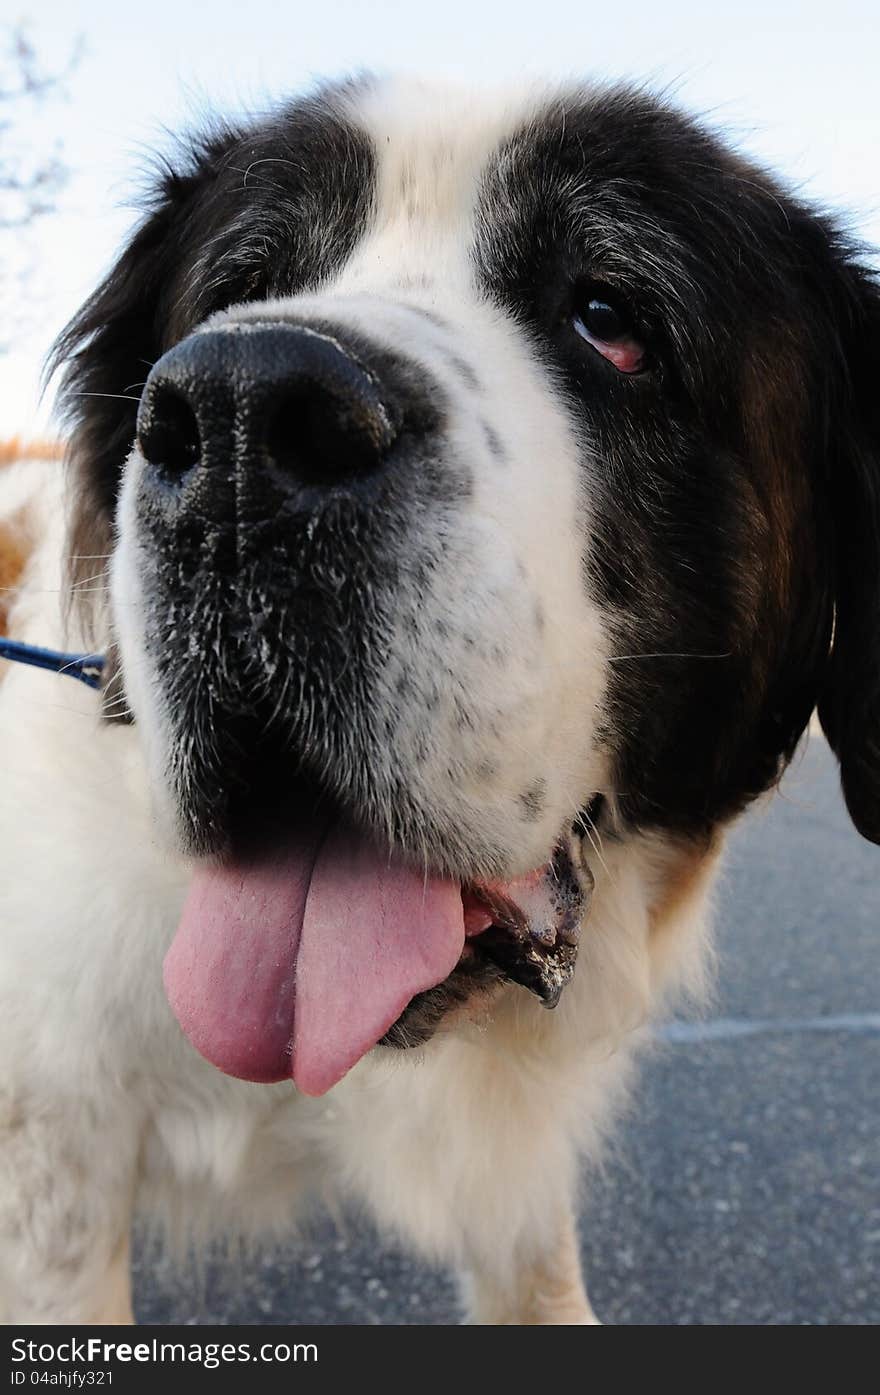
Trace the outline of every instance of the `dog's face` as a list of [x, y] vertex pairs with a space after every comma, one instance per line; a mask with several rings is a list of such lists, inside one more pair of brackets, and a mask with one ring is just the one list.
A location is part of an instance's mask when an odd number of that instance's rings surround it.
[[774, 782], [818, 701], [842, 764], [848, 803], [862, 832], [878, 839], [878, 427], [873, 377], [880, 365], [878, 294], [835, 231], [683, 117], [632, 91], [489, 100], [409, 85], [364, 83], [321, 93], [245, 130], [216, 132], [162, 179], [149, 218], [64, 339], [78, 496], [71, 552], [84, 557], [111, 551], [112, 626], [120, 665], [107, 710], [123, 690], [146, 747], [158, 807], [189, 854], [233, 860], [272, 808], [274, 823], [320, 823], [323, 837], [373, 845], [438, 884], [463, 884], [469, 929], [499, 922], [498, 899], [523, 906], [548, 864], [580, 908], [589, 877], [569, 839], [584, 810], [601, 808], [618, 837], [638, 826], [701, 837]]

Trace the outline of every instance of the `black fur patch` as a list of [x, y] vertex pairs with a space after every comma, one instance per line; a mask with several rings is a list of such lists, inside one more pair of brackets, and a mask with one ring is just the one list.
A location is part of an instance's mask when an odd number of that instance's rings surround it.
[[[484, 177], [477, 262], [485, 290], [514, 317], [569, 388], [584, 449], [592, 526], [583, 557], [589, 585], [611, 621], [615, 642], [605, 720], [618, 808], [629, 823], [702, 833], [777, 780], [826, 682], [833, 610], [853, 529], [835, 538], [830, 529], [828, 480], [853, 480], [863, 512], [858, 553], [871, 572], [858, 602], [872, 633], [854, 621], [869, 662], [861, 665], [876, 715], [860, 719], [859, 749], [880, 750], [880, 632], [876, 624], [880, 534], [876, 394], [854, 392], [854, 378], [878, 356], [877, 288], [837, 228], [790, 197], [775, 181], [738, 159], [690, 120], [639, 92], [618, 90], [557, 103], [506, 142]], [[573, 318], [592, 285], [608, 286], [627, 308], [648, 351], [647, 371], [633, 379], [620, 373], [575, 333]], [[859, 827], [880, 835], [880, 772], [872, 755], [873, 815], [861, 798]]]
[[542, 778], [538, 778], [531, 787], [523, 792], [519, 797], [525, 819], [529, 821], [534, 821], [541, 817], [546, 801], [546, 781]]
[[483, 421], [483, 429], [487, 444], [491, 454], [497, 459], [502, 461], [505, 457], [505, 449], [497, 433], [488, 421]]

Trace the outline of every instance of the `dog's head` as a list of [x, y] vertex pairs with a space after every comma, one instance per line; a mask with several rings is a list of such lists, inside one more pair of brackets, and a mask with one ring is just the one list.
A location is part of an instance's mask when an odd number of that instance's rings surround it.
[[[880, 297], [841, 234], [682, 115], [633, 90], [489, 99], [408, 85], [364, 82], [322, 92], [249, 127], [214, 131], [160, 177], [148, 215], [113, 270], [62, 338], [75, 491], [71, 549], [75, 568], [112, 551], [110, 621], [118, 664], [106, 711], [131, 710], [148, 755], [158, 810], [199, 865], [168, 975], [172, 1000], [196, 1043], [225, 1067], [266, 1079], [290, 1069], [306, 1088], [324, 1088], [385, 1031], [420, 990], [512, 976], [552, 999], [569, 970], [589, 875], [571, 830], [600, 811], [617, 837], [639, 827], [700, 839], [776, 780], [816, 705], [841, 763], [848, 808], [862, 833], [880, 841]], [[291, 981], [284, 990], [260, 962], [274, 956]], [[313, 1045], [343, 1033], [332, 1062]]]

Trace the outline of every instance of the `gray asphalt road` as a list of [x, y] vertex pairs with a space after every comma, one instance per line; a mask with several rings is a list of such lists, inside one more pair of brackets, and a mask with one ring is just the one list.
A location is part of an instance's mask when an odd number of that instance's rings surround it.
[[[646, 1066], [611, 1167], [589, 1182], [590, 1201], [581, 1230], [593, 1304], [604, 1321], [616, 1323], [872, 1323], [880, 1321], [880, 850], [860, 840], [848, 824], [838, 792], [836, 768], [824, 743], [815, 738], [770, 805], [749, 815], [736, 834], [720, 907], [721, 974], [717, 1002], [706, 1022], [672, 1027]], [[382, 1246], [370, 1231], [353, 1223], [343, 1233], [324, 1221], [311, 1237], [282, 1254], [216, 1266], [180, 1277], [142, 1250], [136, 1274], [136, 1311], [147, 1322], [452, 1323], [458, 1316], [451, 1281]]]

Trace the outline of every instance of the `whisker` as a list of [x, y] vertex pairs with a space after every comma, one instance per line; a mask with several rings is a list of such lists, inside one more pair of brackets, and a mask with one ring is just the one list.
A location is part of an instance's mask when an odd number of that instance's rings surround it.
[[631, 660], [663, 658], [713, 660], [734, 657], [730, 651], [722, 653], [680, 653], [672, 652], [638, 653], [613, 656], [608, 658], [609, 664]]
[[585, 808], [578, 809], [574, 804], [572, 806], [575, 810], [575, 826], [580, 828], [588, 839], [610, 882], [614, 885], [616, 880], [602, 853], [603, 841], [595, 823], [588, 814]]
[[[103, 571], [92, 576], [76, 580], [72, 585], [72, 589], [77, 591], [86, 588], [90, 582], [100, 582], [107, 574]], [[110, 584], [105, 582], [105, 585]]]
[[601, 843], [598, 839], [598, 835], [595, 831], [595, 826], [590, 819], [590, 827], [584, 826], [584, 833], [594, 851], [610, 882], [615, 884], [615, 878], [610, 869], [604, 857], [601, 847]]
[[70, 395], [75, 395], [96, 398], [108, 398], [122, 400], [129, 400], [138, 403], [141, 401], [140, 396], [135, 396], [125, 393], [110, 393], [83, 391], [75, 391]]
[[60, 666], [54, 671], [61, 675], [67, 673], [79, 667], [82, 661], [79, 656], [75, 656], [69, 663]]
[[273, 163], [284, 165], [294, 169], [299, 173], [302, 173], [302, 166], [292, 161], [279, 157], [266, 157], [251, 161], [245, 170], [237, 166], [230, 165], [229, 168], [235, 172], [242, 174], [243, 178], [242, 187], [247, 189], [247, 183], [250, 172], [259, 165]]

